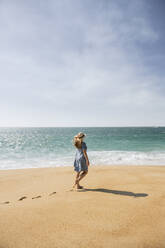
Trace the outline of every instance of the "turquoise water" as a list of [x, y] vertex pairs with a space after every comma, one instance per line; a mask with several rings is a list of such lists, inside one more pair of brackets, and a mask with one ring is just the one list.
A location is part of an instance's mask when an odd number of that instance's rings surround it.
[[85, 132], [87, 136], [85, 140], [88, 147], [88, 155], [92, 165], [122, 165], [126, 164], [135, 165], [165, 165], [165, 127], [102, 127], [62, 128], [0, 128], [0, 169], [34, 168], [41, 167], [50, 167], [71, 165], [72, 167], [75, 153], [75, 149], [72, 144], [73, 136], [79, 132]]

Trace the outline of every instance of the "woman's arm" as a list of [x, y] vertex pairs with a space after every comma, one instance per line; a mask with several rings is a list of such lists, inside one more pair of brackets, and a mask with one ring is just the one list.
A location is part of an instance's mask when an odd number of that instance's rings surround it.
[[88, 167], [90, 165], [88, 157], [86, 150], [83, 150], [83, 151], [86, 161]]

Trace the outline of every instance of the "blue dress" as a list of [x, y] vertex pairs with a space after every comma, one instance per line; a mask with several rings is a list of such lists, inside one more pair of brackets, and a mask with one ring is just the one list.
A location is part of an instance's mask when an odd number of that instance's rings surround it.
[[76, 148], [76, 153], [74, 163], [74, 170], [78, 172], [83, 171], [87, 171], [88, 169], [88, 167], [86, 163], [86, 160], [84, 155], [83, 150], [87, 150], [87, 147], [85, 142], [82, 142], [82, 148]]

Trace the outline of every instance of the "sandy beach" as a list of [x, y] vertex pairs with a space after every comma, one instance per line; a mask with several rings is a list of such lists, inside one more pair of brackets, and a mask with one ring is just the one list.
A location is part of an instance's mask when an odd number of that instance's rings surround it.
[[57, 248], [71, 247], [78, 248], [91, 247], [100, 248], [102, 247], [121, 248], [165, 248], [165, 167], [161, 166], [91, 166], [88, 174], [81, 183], [85, 188], [85, 190], [71, 191], [75, 174], [72, 167], [32, 169], [14, 170], [1, 170], [0, 175], [0, 248]]

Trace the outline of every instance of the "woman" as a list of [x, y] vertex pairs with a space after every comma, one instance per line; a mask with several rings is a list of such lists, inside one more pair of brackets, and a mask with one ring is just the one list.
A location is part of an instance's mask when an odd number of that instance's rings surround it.
[[86, 135], [83, 133], [81, 132], [74, 136], [74, 143], [73, 141], [75, 148], [76, 146], [76, 153], [74, 163], [74, 169], [76, 172], [77, 173], [76, 176], [75, 184], [74, 184], [73, 188], [82, 189], [83, 187], [82, 185], [81, 187], [79, 183], [82, 178], [86, 176], [88, 172], [89, 160], [87, 154], [87, 147], [85, 142], [83, 141]]

